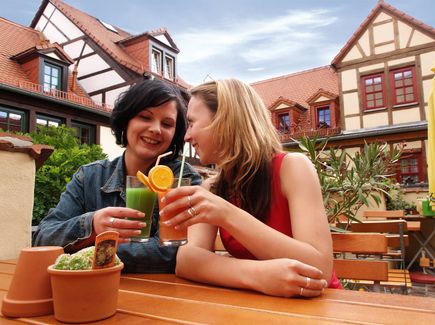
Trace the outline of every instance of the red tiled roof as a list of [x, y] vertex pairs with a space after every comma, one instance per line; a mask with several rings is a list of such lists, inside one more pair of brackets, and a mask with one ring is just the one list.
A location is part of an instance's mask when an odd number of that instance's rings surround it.
[[253, 83], [251, 85], [261, 97], [265, 105], [269, 108], [281, 97], [285, 99], [296, 103], [308, 109], [309, 105], [307, 101], [313, 94], [318, 92], [320, 88], [332, 94], [338, 94], [338, 78], [336, 73], [331, 66], [325, 66], [278, 77]]
[[332, 65], [338, 64], [348, 52], [351, 48], [356, 40], [363, 34], [367, 27], [373, 19], [377, 16], [380, 11], [384, 11], [408, 23], [413, 26], [415, 26], [421, 31], [425, 33], [430, 35], [431, 37], [435, 37], [435, 28], [432, 27], [399, 10], [391, 5], [387, 3], [382, 0], [379, 0], [377, 4], [371, 11], [364, 21], [363, 21], [359, 27], [353, 34], [344, 46], [332, 61]]
[[[20, 25], [0, 17], [0, 84], [2, 84], [39, 94], [49, 97], [53, 97], [67, 102], [81, 105], [102, 111], [109, 112], [109, 107], [99, 105], [92, 101], [77, 83], [74, 91], [70, 89], [66, 92], [58, 91], [44, 92], [43, 87], [38, 84], [32, 83], [28, 75], [14, 58], [20, 55], [25, 55], [29, 53], [41, 51], [52, 48], [64, 55], [68, 62], [72, 62], [68, 55], [62, 50], [58, 44], [51, 44], [47, 42], [39, 31]], [[72, 84], [72, 76], [68, 75], [69, 80], [68, 84], [70, 88]]]

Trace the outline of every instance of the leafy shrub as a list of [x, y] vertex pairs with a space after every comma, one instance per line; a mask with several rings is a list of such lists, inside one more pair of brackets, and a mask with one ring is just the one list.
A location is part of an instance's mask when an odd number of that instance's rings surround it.
[[39, 127], [37, 131], [26, 135], [31, 137], [34, 143], [53, 146], [55, 149], [50, 157], [36, 173], [34, 203], [32, 224], [37, 225], [47, 214], [49, 209], [56, 206], [61, 194], [65, 189], [67, 183], [71, 180], [72, 176], [81, 165], [89, 163], [93, 161], [106, 158], [106, 156], [99, 145], [92, 145], [80, 144], [75, 135], [75, 129], [69, 128], [64, 126], [56, 127], [53, 126], [49, 127]]
[[361, 153], [357, 152], [353, 156], [344, 150], [339, 149], [332, 147], [326, 148], [328, 139], [320, 141], [317, 136], [313, 138], [303, 137], [298, 141], [300, 149], [305, 152], [316, 168], [320, 181], [324, 203], [329, 223], [339, 220], [339, 216], [345, 216], [348, 221], [356, 220], [356, 214], [362, 205], [369, 206], [369, 200], [370, 196], [378, 205], [381, 201], [379, 194], [383, 193], [388, 197], [393, 185], [390, 179], [393, 174], [394, 165], [400, 157], [401, 153], [401, 148], [393, 148], [391, 151], [388, 144], [383, 144], [375, 143], [365, 144]]

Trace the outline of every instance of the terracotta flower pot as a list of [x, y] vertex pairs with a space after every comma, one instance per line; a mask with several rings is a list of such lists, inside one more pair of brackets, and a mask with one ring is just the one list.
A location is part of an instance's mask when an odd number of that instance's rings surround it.
[[95, 321], [110, 317], [116, 312], [119, 286], [120, 280], [120, 274], [124, 264], [122, 263], [113, 267], [94, 270], [60, 270], [54, 269], [53, 264], [47, 268], [51, 278], [54, 306], [54, 315], [57, 320], [65, 322], [76, 323], [81, 323]]
[[43, 246], [39, 247], [24, 248], [20, 253], [16, 266], [15, 272], [7, 294], [3, 299], [2, 310], [2, 314], [9, 317], [29, 317], [45, 315], [53, 313], [53, 301], [49, 274], [47, 272], [47, 267], [55, 262], [56, 258], [64, 252], [62, 247], [54, 246]]

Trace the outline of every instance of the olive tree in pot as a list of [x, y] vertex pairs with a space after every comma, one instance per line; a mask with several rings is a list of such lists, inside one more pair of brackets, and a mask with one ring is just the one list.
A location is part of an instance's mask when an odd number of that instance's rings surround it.
[[[296, 141], [303, 152], [307, 154], [317, 170], [321, 186], [324, 203], [329, 223], [335, 222], [344, 217], [348, 222], [357, 221], [356, 214], [363, 205], [370, 206], [370, 197], [378, 206], [381, 202], [381, 192], [388, 197], [390, 189], [395, 185], [390, 179], [394, 174], [395, 165], [400, 157], [402, 151], [402, 147], [394, 147], [391, 151], [389, 145], [376, 142], [364, 145], [363, 150], [352, 155], [341, 148], [327, 147], [328, 139], [302, 137]], [[332, 226], [332, 230], [341, 230]]]

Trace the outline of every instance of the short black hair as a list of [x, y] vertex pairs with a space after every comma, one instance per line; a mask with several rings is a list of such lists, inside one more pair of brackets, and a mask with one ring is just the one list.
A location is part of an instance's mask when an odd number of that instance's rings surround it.
[[129, 121], [133, 118], [140, 112], [149, 108], [161, 105], [171, 101], [175, 101], [177, 111], [176, 128], [174, 136], [171, 143], [166, 151], [173, 151], [173, 155], [165, 157], [167, 161], [174, 160], [183, 152], [184, 142], [184, 136], [186, 132], [186, 100], [182, 96], [180, 90], [175, 86], [166, 81], [155, 78], [144, 78], [134, 84], [126, 92], [122, 93], [116, 101], [115, 106], [112, 112], [110, 120], [112, 132], [115, 136], [117, 144], [125, 147], [128, 142], [126, 132]]

